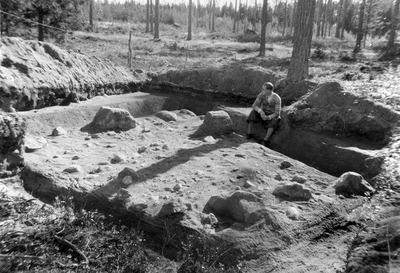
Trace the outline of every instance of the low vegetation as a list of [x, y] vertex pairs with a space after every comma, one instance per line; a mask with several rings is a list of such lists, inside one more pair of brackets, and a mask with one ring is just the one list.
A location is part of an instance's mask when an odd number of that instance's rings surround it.
[[[53, 206], [47, 205], [39, 206], [31, 200], [21, 200], [5, 201], [7, 198], [0, 198], [1, 217], [7, 222], [14, 222], [2, 229], [0, 240], [0, 247], [2, 251], [0, 258], [1, 267], [0, 272], [128, 272], [180, 272], [239, 272], [240, 262], [233, 254], [233, 249], [226, 245], [207, 238], [193, 235], [181, 242], [181, 251], [177, 253], [175, 261], [167, 260], [146, 246], [146, 237], [137, 229], [123, 225], [119, 220], [95, 211], [74, 208], [73, 199], [63, 200], [57, 199]], [[160, 242], [160, 247], [168, 242]]]

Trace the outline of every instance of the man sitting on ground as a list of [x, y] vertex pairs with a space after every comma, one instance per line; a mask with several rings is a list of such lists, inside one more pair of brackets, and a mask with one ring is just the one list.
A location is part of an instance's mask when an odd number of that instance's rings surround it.
[[277, 93], [273, 92], [274, 86], [271, 82], [265, 82], [263, 85], [261, 90], [252, 106], [253, 109], [249, 115], [247, 119], [248, 125], [246, 138], [249, 139], [253, 137], [252, 132], [255, 123], [262, 122], [262, 124], [267, 130], [266, 136], [264, 138], [262, 144], [265, 146], [267, 146], [271, 136], [278, 125], [281, 118], [280, 116], [281, 108], [281, 98]]

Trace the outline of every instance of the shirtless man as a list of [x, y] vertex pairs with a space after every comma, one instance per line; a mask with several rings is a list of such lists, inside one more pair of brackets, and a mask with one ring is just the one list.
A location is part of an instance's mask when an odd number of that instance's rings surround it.
[[260, 92], [252, 106], [253, 109], [249, 115], [247, 119], [248, 126], [246, 138], [249, 139], [253, 137], [252, 132], [253, 127], [255, 123], [262, 122], [263, 126], [268, 129], [266, 135], [264, 138], [262, 144], [265, 146], [267, 146], [271, 136], [276, 128], [280, 120], [281, 104], [281, 99], [279, 95], [273, 92], [274, 86], [271, 82], [265, 82], [262, 87], [261, 92]]

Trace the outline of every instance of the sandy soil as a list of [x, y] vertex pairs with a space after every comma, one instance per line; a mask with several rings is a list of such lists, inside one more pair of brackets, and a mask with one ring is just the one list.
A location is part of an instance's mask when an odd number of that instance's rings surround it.
[[[234, 242], [247, 255], [247, 261], [243, 263], [243, 272], [335, 272], [344, 270], [346, 256], [355, 228], [352, 223], [346, 220], [354, 209], [364, 202], [361, 197], [348, 200], [341, 199], [334, 194], [333, 186], [336, 178], [296, 161], [247, 139], [236, 133], [215, 138], [208, 136], [194, 138], [190, 136], [202, 123], [202, 116], [193, 116], [177, 108], [178, 121], [167, 122], [153, 115], [142, 116], [139, 110], [135, 112], [137, 127], [124, 132], [112, 131], [94, 134], [81, 131], [93, 118], [100, 105], [110, 105], [126, 108], [141, 101], [147, 94], [141, 93], [120, 96], [100, 97], [66, 107], [54, 107], [21, 113], [27, 120], [28, 133], [46, 138], [47, 146], [32, 153], [26, 153], [27, 165], [39, 169], [41, 173], [54, 177], [56, 182], [74, 187], [77, 191], [90, 192], [103, 191], [110, 199], [118, 195], [120, 189], [112, 186], [112, 181], [126, 167], [134, 168], [140, 179], [126, 188], [128, 194], [127, 207], [144, 206], [147, 214], [155, 216], [166, 202], [175, 201], [182, 204], [190, 204], [191, 208], [184, 221], [189, 226]], [[251, 192], [262, 198], [264, 206], [273, 216], [273, 223], [243, 224], [226, 226], [215, 229], [208, 225], [199, 225], [199, 217], [211, 196], [228, 196], [240, 190]], [[282, 200], [271, 194], [278, 185], [292, 182], [298, 175], [305, 179], [304, 186], [312, 191], [313, 197], [309, 202], [291, 202]], [[52, 130], [58, 126], [65, 128], [68, 134], [60, 136], [51, 136]], [[293, 208], [299, 212], [299, 218], [294, 220], [288, 217], [288, 211]], [[281, 168], [282, 161], [290, 161], [293, 166], [286, 169]], [[68, 173], [65, 169], [76, 166], [78, 172]], [[117, 155], [125, 160], [116, 163], [112, 160]]]

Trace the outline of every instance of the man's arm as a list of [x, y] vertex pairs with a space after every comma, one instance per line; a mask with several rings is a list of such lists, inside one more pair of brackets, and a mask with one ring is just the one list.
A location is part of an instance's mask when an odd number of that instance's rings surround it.
[[281, 108], [281, 99], [278, 94], [277, 96], [276, 94], [275, 99], [275, 104], [274, 113], [268, 116], [268, 119], [272, 119], [277, 118], [280, 116]]
[[262, 109], [260, 108], [261, 104], [261, 94], [259, 94], [254, 102], [252, 106], [253, 110], [254, 110], [259, 113], [262, 112]]

